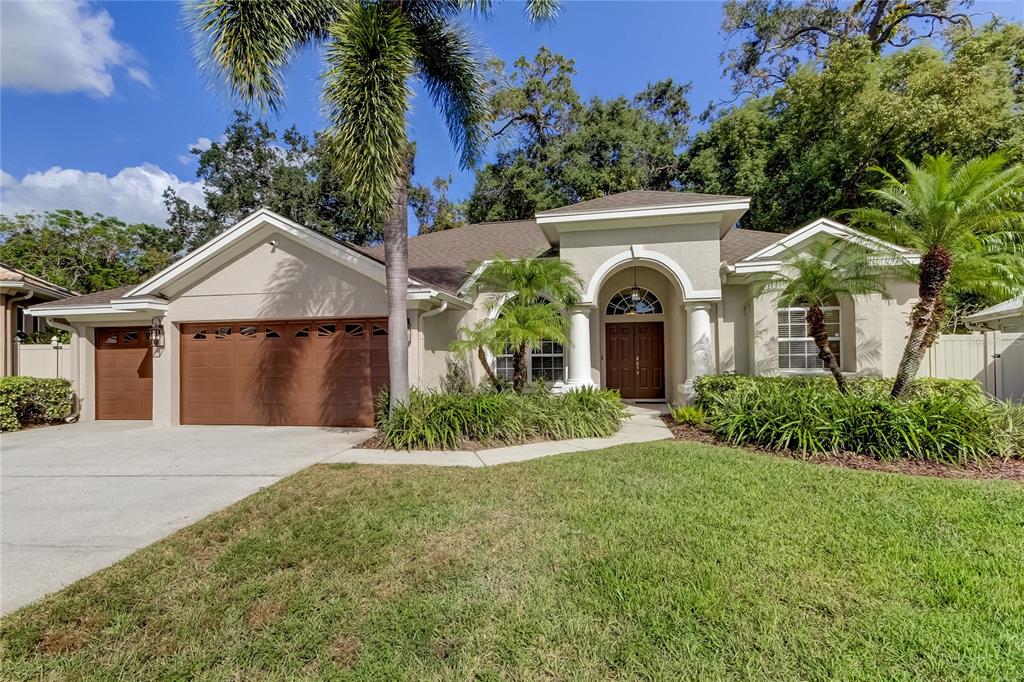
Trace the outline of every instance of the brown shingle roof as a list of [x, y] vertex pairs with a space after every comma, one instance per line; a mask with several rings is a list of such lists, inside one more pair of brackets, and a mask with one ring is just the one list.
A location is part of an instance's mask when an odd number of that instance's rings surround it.
[[720, 244], [722, 260], [731, 265], [778, 241], [787, 235], [781, 233], [733, 228], [726, 233], [722, 239]]
[[109, 304], [112, 300], [121, 298], [129, 291], [138, 285], [127, 286], [80, 295], [67, 299], [39, 304], [30, 307], [33, 310], [45, 310], [49, 308], [59, 308]]
[[734, 200], [748, 200], [749, 197], [738, 196], [667, 191], [634, 190], [614, 194], [542, 212], [540, 215], [567, 215], [597, 211], [603, 211], [657, 207], [699, 205]]
[[[535, 220], [519, 220], [476, 224], [412, 237], [408, 241], [410, 277], [452, 293], [456, 292], [470, 273], [475, 263], [500, 255], [512, 258], [521, 258], [538, 256], [551, 248]], [[382, 244], [372, 247], [352, 247], [382, 262], [384, 251]]]
[[[534, 257], [549, 251], [550, 245], [533, 219], [475, 224], [409, 238], [410, 277], [451, 293], [456, 293], [477, 263], [498, 255], [514, 258]], [[779, 240], [784, 234], [734, 228], [726, 233], [721, 242], [721, 257], [727, 264], [732, 264]], [[115, 299], [124, 297], [135, 285], [131, 285], [33, 306], [34, 311], [73, 306], [106, 305]], [[384, 250], [382, 245], [370, 247], [347, 244], [352, 248], [383, 263]]]

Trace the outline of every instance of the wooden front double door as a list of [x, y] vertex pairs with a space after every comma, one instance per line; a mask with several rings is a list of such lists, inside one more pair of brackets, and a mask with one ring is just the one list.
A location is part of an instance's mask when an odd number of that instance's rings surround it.
[[608, 322], [606, 326], [606, 386], [611, 389], [617, 389], [624, 399], [665, 399], [664, 378], [664, 331], [662, 322]]

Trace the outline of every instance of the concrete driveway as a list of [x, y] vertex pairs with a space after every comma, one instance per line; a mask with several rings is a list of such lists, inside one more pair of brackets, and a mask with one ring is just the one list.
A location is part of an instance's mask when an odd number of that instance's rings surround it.
[[304, 427], [186, 426], [162, 429], [145, 422], [90, 422], [29, 430], [0, 436], [0, 612], [5, 613], [79, 579], [286, 476], [317, 462], [346, 460], [343, 453], [369, 436], [372, 430]]

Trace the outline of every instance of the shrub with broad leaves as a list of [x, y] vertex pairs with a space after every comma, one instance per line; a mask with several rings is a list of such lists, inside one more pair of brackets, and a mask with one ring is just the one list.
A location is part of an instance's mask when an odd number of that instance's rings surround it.
[[74, 395], [69, 381], [65, 379], [15, 376], [0, 378], [0, 431], [15, 431], [26, 425], [59, 421], [71, 413], [74, 402]]

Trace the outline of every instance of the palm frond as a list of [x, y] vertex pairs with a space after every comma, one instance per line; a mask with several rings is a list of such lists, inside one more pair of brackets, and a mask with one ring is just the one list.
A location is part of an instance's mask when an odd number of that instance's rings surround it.
[[201, 0], [185, 4], [186, 21], [196, 42], [196, 52], [201, 69], [207, 72], [213, 80], [225, 82], [234, 96], [248, 103], [277, 111], [283, 102], [284, 88], [281, 73], [300, 47], [326, 38], [329, 26], [341, 11], [342, 0], [300, 0], [289, 2], [240, 2], [236, 0]]
[[405, 125], [411, 94], [409, 82], [415, 71], [416, 39], [409, 23], [395, 5], [348, 3], [332, 27], [325, 57], [329, 68], [323, 75], [324, 84], [323, 99], [332, 126], [328, 138], [350, 191], [358, 193], [366, 219], [371, 224], [385, 224], [393, 210], [393, 191], [403, 170], [408, 147]]
[[444, 117], [452, 143], [458, 149], [463, 167], [475, 165], [485, 147], [489, 132], [486, 123], [489, 114], [484, 67], [477, 57], [474, 42], [468, 30], [450, 20], [435, 17], [423, 22], [413, 22], [413, 32], [417, 40], [417, 64], [420, 77], [432, 101]]

